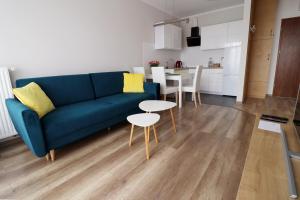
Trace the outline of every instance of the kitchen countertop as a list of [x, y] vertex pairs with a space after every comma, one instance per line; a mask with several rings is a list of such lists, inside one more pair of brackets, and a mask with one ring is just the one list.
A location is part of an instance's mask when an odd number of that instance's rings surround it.
[[[176, 68], [168, 68], [166, 69], [171, 69], [172, 71], [172, 69], [176, 71], [177, 70], [186, 70], [195, 69], [195, 67], [186, 67], [182, 68], [178, 68], [180, 69]], [[204, 67], [201, 69], [223, 69], [223, 67]]]
[[223, 69], [223, 67], [204, 67], [201, 69]]

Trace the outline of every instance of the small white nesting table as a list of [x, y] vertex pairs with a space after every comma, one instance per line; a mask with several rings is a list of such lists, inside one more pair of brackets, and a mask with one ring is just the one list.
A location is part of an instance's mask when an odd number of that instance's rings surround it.
[[146, 153], [146, 157], [148, 161], [150, 157], [149, 148], [150, 130], [151, 125], [152, 126], [153, 126], [156, 143], [158, 143], [158, 140], [156, 130], [154, 126], [154, 124], [158, 122], [160, 118], [160, 115], [155, 113], [140, 113], [142, 114], [137, 114], [131, 115], [127, 117], [127, 120], [132, 124], [131, 129], [129, 144], [129, 146], [131, 146], [133, 137], [134, 126], [137, 126], [144, 127], [145, 143]]
[[139, 103], [139, 108], [144, 111], [148, 113], [158, 112], [168, 110], [170, 110], [170, 114], [171, 116], [174, 133], [176, 133], [176, 125], [172, 108], [176, 107], [176, 103], [168, 101], [158, 100], [146, 100]]

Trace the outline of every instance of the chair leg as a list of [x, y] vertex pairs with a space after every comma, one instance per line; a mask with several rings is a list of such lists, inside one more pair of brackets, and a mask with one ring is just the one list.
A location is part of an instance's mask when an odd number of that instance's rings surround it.
[[134, 125], [132, 123], [130, 137], [129, 146], [133, 145], [132, 144], [133, 134], [134, 129]]
[[175, 95], [176, 104], [178, 105], [178, 92], [176, 92]]
[[156, 129], [154, 124], [153, 126], [153, 129], [156, 142], [158, 144], [159, 141], [158, 140]]
[[193, 96], [192, 94], [194, 101], [195, 106], [197, 109], [197, 101], [196, 92], [193, 92]]
[[201, 104], [200, 92], [198, 90], [197, 94], [198, 92], [198, 99], [200, 106], [202, 103]]
[[167, 96], [168, 95], [164, 94], [164, 101], [166, 101]]
[[147, 131], [147, 127], [144, 127], [145, 142], [146, 156], [146, 157], [148, 161], [150, 156], [149, 155], [149, 148], [148, 143], [149, 145], [148, 140]]
[[54, 161], [55, 159], [55, 150], [50, 150], [50, 153], [51, 161]]

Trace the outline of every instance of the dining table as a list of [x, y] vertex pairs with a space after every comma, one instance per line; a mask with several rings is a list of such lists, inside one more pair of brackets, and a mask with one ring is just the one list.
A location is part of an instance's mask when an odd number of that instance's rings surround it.
[[[192, 77], [192, 73], [191, 75], [190, 70], [186, 69], [181, 69], [183, 70], [166, 70], [166, 80], [169, 80], [178, 82], [178, 86], [179, 102], [179, 108], [182, 108], [182, 91], [183, 81], [186, 80], [190, 80]], [[147, 80], [152, 80], [152, 74], [146, 74], [145, 76]]]

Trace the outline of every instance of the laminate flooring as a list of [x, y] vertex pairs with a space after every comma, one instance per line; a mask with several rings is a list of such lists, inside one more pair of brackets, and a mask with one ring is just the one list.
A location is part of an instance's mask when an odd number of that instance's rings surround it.
[[162, 118], [156, 126], [160, 143], [156, 145], [152, 134], [150, 140], [150, 160], [146, 161], [143, 128], [135, 129], [134, 139], [132, 147], [128, 146], [130, 130], [130, 125], [125, 122], [112, 127], [110, 131], [104, 130], [85, 139], [57, 150], [55, 162], [48, 161], [44, 158], [37, 158], [30, 152], [20, 139], [15, 139], [0, 143], [0, 199], [119, 199], [148, 199], [205, 199], [216, 199], [231, 200], [236, 198], [255, 121], [255, 115], [233, 108], [203, 104], [196, 109], [192, 102], [187, 102], [182, 109], [175, 109], [174, 112], [177, 125], [177, 134], [173, 133], [169, 112], [160, 113]]

